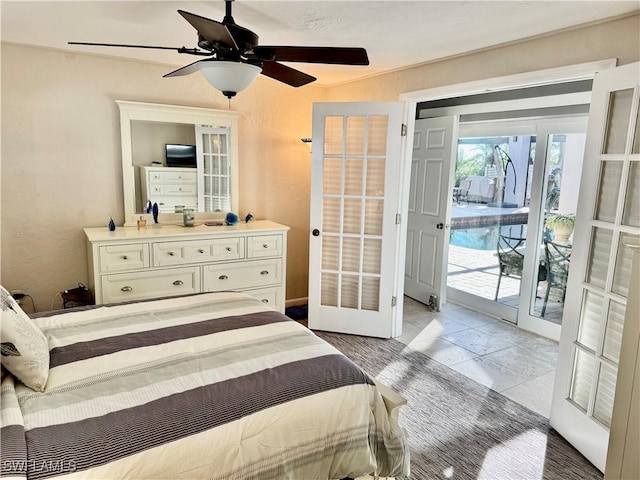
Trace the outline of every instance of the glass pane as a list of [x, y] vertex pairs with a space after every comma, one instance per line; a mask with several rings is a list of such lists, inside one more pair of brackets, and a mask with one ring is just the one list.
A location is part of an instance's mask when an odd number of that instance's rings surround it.
[[386, 116], [369, 116], [368, 143], [368, 155], [385, 155], [386, 152], [388, 117]]
[[220, 170], [222, 175], [230, 175], [230, 162], [228, 156], [221, 156], [220, 159]]
[[338, 274], [328, 273], [322, 273], [321, 278], [321, 284], [320, 288], [321, 292], [321, 305], [326, 306], [332, 306], [337, 307]]
[[377, 159], [369, 158], [367, 162], [366, 191], [366, 196], [384, 196], [385, 165], [386, 163], [385, 159]]
[[585, 299], [581, 313], [581, 317], [579, 329], [578, 340], [581, 344], [595, 352], [599, 341], [603, 316], [604, 298], [600, 295], [587, 291], [585, 295]]
[[366, 204], [364, 233], [370, 235], [382, 235], [382, 224], [383, 208], [384, 200], [366, 200], [365, 203]]
[[586, 412], [588, 405], [591, 387], [593, 380], [595, 365], [595, 360], [594, 356], [576, 348], [576, 355], [574, 365], [572, 383], [569, 398], [579, 406]]
[[598, 227], [594, 227], [593, 232], [589, 268], [587, 276], [587, 282], [593, 285], [604, 289], [610, 260], [610, 254], [613, 232], [610, 230]]
[[617, 364], [619, 360], [625, 313], [625, 306], [611, 300], [609, 308], [603, 351], [603, 355]]
[[613, 402], [615, 395], [615, 389], [617, 373], [617, 369], [608, 365], [603, 363], [601, 365], [596, 394], [593, 416], [607, 427], [610, 427], [613, 407]]
[[340, 230], [340, 198], [324, 197], [323, 200], [323, 210], [322, 214], [323, 230], [325, 232], [338, 233]]
[[612, 223], [614, 222], [621, 182], [623, 167], [623, 162], [606, 161], [602, 163], [599, 188], [598, 201], [597, 206], [596, 219]]
[[339, 243], [339, 237], [335, 236], [331, 236], [323, 235], [322, 240], [322, 269], [334, 270], [338, 271]]
[[203, 161], [204, 165], [204, 174], [208, 174], [212, 173], [212, 157], [207, 155], [204, 155]]
[[631, 162], [630, 164], [629, 177], [626, 189], [626, 197], [623, 215], [622, 223], [629, 226], [640, 227], [640, 162]]
[[220, 175], [221, 174], [220, 161], [219, 157], [213, 155], [212, 160], [212, 173], [216, 175]]
[[379, 307], [380, 282], [380, 278], [364, 277], [362, 279], [362, 304], [361, 308], [365, 310], [378, 311]]
[[628, 126], [629, 126], [633, 93], [633, 89], [613, 91], [610, 95], [606, 137], [603, 153], [612, 154], [624, 154], [626, 145]]
[[361, 234], [362, 212], [362, 200], [360, 199], [344, 198], [344, 204], [343, 219], [344, 223], [343, 228], [343, 233], [357, 234]]
[[347, 123], [346, 154], [351, 155], [364, 155], [365, 149], [365, 131], [366, 117], [347, 117]]
[[345, 185], [345, 195], [362, 195], [363, 173], [363, 159], [346, 158]]
[[325, 118], [325, 133], [324, 154], [342, 154], [343, 134], [343, 117], [339, 116], [329, 116]]
[[212, 189], [212, 181], [211, 176], [205, 174], [204, 179], [204, 194], [207, 195], [211, 195], [214, 193]]
[[368, 273], [380, 273], [380, 267], [382, 239], [377, 239], [365, 238], [363, 248], [363, 272]]
[[219, 136], [218, 134], [219, 140], [219, 148], [220, 154], [227, 155], [228, 153], [228, 135], [226, 134], [220, 134]]
[[211, 153], [210, 140], [210, 135], [205, 133], [202, 134], [203, 146], [203, 153], [206, 154]]
[[612, 288], [612, 291], [627, 298], [628, 292], [628, 284], [630, 279], [632, 259], [633, 254], [631, 249], [624, 246], [621, 235], [618, 244]]
[[358, 308], [359, 276], [349, 275], [342, 275], [341, 298], [341, 307], [346, 308]]
[[632, 153], [636, 154], [640, 153], [640, 102], [639, 100], [637, 107], [636, 121], [636, 125], [633, 144]]
[[218, 135], [214, 134], [213, 133], [210, 137], [211, 148], [211, 152], [216, 153], [220, 153], [220, 139]]
[[361, 238], [344, 237], [342, 241], [342, 271], [359, 272], [361, 259], [360, 255], [361, 251], [360, 248]]
[[341, 194], [342, 172], [342, 159], [338, 158], [324, 158], [323, 189], [324, 194]]

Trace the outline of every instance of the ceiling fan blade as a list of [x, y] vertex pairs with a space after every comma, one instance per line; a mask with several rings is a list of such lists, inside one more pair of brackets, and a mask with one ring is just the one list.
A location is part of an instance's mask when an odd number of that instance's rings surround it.
[[199, 71], [202, 66], [202, 62], [209, 61], [207, 60], [199, 60], [195, 62], [163, 75], [163, 78], [170, 77], [190, 75], [191, 74]]
[[268, 61], [263, 64], [261, 73], [269, 77], [287, 84], [294, 87], [299, 87], [315, 81], [317, 78], [274, 61]]
[[199, 35], [209, 42], [222, 43], [230, 47], [237, 48], [237, 45], [233, 37], [226, 26], [219, 22], [194, 14], [182, 10], [178, 10], [178, 13], [184, 17], [197, 31]]
[[362, 48], [326, 47], [286, 46], [257, 46], [252, 50], [259, 59], [266, 60], [272, 59], [278, 61], [300, 62], [313, 63], [354, 65], [369, 65], [369, 62], [366, 50]]
[[184, 53], [196, 55], [210, 56], [211, 52], [200, 50], [196, 48], [176, 47], [157, 46], [143, 45], [121, 44], [106, 43], [84, 42], [67, 42], [68, 44], [73, 45], [101, 46], [112, 47], [138, 48], [147, 49], [154, 49], [171, 50], [176, 51], [179, 53]]

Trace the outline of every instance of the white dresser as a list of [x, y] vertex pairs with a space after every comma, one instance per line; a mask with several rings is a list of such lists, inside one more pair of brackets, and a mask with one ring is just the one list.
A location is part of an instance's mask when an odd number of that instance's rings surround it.
[[140, 169], [140, 177], [143, 203], [145, 206], [148, 200], [159, 205], [159, 213], [173, 213], [176, 205], [180, 205], [197, 210], [198, 197], [197, 190], [197, 170], [194, 168], [141, 166]]
[[120, 227], [111, 233], [107, 228], [84, 228], [88, 247], [90, 286], [94, 291], [96, 304], [102, 304], [215, 291], [244, 291], [283, 312], [285, 305], [286, 256], [287, 231], [289, 227], [269, 221], [261, 220], [229, 226], [215, 226], [197, 225], [193, 227], [162, 225], [159, 229], [151, 226], [141, 229], [133, 227]]

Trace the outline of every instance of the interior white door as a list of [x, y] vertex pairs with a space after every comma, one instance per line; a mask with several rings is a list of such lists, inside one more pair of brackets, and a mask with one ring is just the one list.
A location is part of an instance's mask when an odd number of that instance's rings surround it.
[[400, 335], [402, 314], [396, 307], [397, 246], [398, 228], [396, 222], [399, 206], [402, 104], [398, 103], [314, 103], [313, 115], [312, 178], [311, 182], [310, 247], [308, 319], [310, 328], [329, 331], [387, 338]]
[[563, 436], [604, 473], [616, 383], [632, 258], [632, 251], [622, 244], [623, 234], [640, 234], [640, 123], [638, 119], [640, 106], [640, 62], [597, 73], [594, 79], [585, 153], [574, 237], [574, 245], [569, 275], [550, 423]]
[[458, 115], [415, 120], [408, 209], [404, 291], [406, 295], [428, 305], [431, 295], [435, 295], [440, 305], [446, 303], [446, 266], [448, 255], [448, 245], [449, 225], [451, 212], [454, 157], [456, 151]]

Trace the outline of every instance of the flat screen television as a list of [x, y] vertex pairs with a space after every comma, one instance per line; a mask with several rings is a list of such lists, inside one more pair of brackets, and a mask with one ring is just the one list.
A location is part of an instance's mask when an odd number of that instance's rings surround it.
[[196, 168], [196, 149], [195, 145], [165, 144], [166, 155], [165, 159], [167, 167], [185, 167]]

